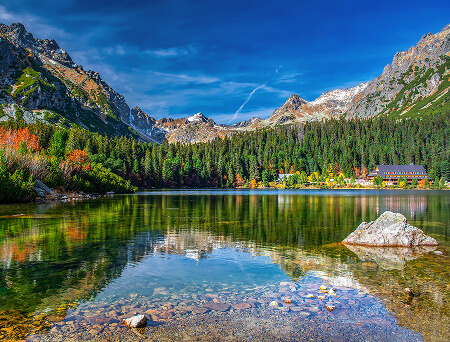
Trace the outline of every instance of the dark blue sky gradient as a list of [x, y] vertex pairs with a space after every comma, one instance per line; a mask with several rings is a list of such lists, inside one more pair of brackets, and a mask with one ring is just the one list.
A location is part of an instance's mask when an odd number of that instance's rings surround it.
[[[138, 106], [155, 118], [170, 117], [186, 117], [200, 111], [220, 123], [238, 122], [253, 116], [267, 117], [294, 92], [310, 102], [327, 90], [351, 87], [380, 75], [385, 65], [391, 62], [394, 54], [416, 44], [424, 33], [437, 33], [450, 22], [450, 1], [282, 1], [228, 1], [198, 0], [133, 1], [129, 3], [122, 1], [3, 0], [0, 6], [0, 22], [7, 24], [20, 21], [38, 38], [54, 38], [72, 57], [75, 62], [100, 73], [103, 79], [125, 97], [130, 106]], [[237, 111], [256, 87], [257, 89], [243, 108]]]

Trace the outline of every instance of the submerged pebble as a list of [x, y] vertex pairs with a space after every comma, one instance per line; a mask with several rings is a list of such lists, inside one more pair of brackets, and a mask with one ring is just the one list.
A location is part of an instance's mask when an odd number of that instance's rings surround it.
[[121, 323], [131, 328], [132, 327], [137, 327], [146, 326], [147, 322], [147, 317], [144, 316], [146, 315], [141, 314], [136, 316], [135, 316], [122, 320]]
[[333, 305], [328, 305], [327, 304], [326, 309], [330, 312], [334, 311], [337, 307]]

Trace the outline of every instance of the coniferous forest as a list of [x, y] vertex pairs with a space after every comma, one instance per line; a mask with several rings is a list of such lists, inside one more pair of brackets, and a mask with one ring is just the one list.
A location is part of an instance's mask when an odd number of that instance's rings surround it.
[[131, 138], [103, 136], [80, 128], [71, 129], [42, 124], [25, 125], [24, 122], [10, 121], [2, 123], [0, 135], [1, 153], [0, 180], [2, 192], [1, 201], [13, 198], [28, 200], [33, 197], [32, 184], [34, 179], [39, 179], [51, 187], [90, 192], [132, 192], [138, 187], [230, 187], [251, 186], [257, 184], [267, 186], [277, 178], [278, 174], [298, 174], [297, 183], [306, 182], [306, 177], [312, 174], [319, 175], [343, 173], [347, 178], [363, 176], [378, 164], [423, 164], [432, 179], [450, 179], [450, 114], [446, 113], [415, 119], [394, 121], [386, 117], [362, 120], [331, 120], [245, 132], [223, 139], [189, 145], [164, 143], [160, 145], [141, 142]]

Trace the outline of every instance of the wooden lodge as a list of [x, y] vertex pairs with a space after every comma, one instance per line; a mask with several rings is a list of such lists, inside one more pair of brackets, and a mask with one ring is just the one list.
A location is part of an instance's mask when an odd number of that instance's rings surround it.
[[371, 180], [379, 175], [385, 182], [397, 183], [398, 179], [401, 177], [409, 182], [415, 179], [419, 180], [427, 178], [427, 173], [422, 165], [377, 165], [376, 169], [375, 169], [368, 174], [368, 179]]

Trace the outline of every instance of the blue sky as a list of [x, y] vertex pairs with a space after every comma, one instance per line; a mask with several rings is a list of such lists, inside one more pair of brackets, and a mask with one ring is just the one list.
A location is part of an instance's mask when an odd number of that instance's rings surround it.
[[82, 64], [84, 68], [98, 71], [103, 79], [125, 97], [131, 107], [138, 106], [156, 119], [164, 117], [186, 117], [200, 112], [220, 123], [235, 123], [257, 115], [265, 119], [294, 92], [310, 102], [328, 90], [351, 87], [380, 75], [385, 65], [390, 63], [395, 53], [416, 44], [424, 33], [437, 33], [450, 22], [450, 1], [284, 1], [184, 0], [146, 1], [136, 0], [127, 5], [126, 1], [18, 0], [3, 0], [0, 4], [0, 22], [7, 24], [21, 21], [36, 38], [54, 38], [72, 57], [75, 63]]

